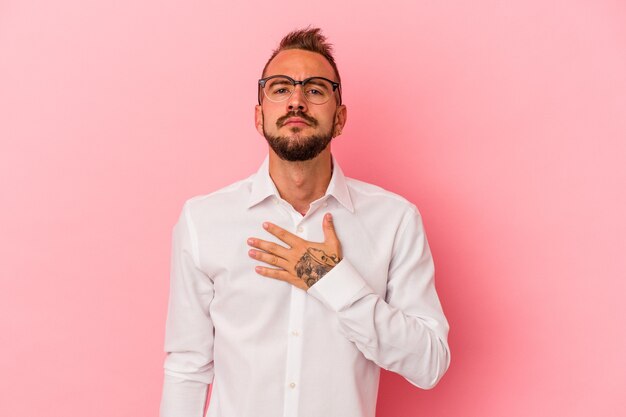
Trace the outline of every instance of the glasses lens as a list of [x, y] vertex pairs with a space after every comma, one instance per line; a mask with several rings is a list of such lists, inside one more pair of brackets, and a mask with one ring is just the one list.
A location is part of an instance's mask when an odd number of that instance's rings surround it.
[[285, 77], [275, 77], [267, 80], [263, 89], [265, 95], [268, 99], [272, 101], [277, 102], [283, 101], [287, 99], [293, 94], [294, 86], [291, 80]]
[[333, 93], [333, 89], [332, 84], [324, 79], [320, 78], [312, 78], [304, 84], [303, 89], [306, 97], [308, 101], [314, 104], [323, 104], [327, 102], [331, 97]]

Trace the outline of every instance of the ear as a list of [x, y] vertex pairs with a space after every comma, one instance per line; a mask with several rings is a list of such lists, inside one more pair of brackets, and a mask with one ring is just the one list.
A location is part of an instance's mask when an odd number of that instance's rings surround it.
[[255, 126], [258, 132], [263, 136], [263, 115], [262, 106], [260, 105], [256, 105], [255, 108]]
[[339, 136], [341, 134], [347, 120], [347, 110], [346, 106], [342, 104], [338, 107], [336, 111], [333, 129], [333, 137]]

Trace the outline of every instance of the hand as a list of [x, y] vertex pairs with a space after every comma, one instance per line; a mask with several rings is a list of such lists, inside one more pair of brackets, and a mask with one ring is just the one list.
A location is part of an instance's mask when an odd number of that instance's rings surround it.
[[284, 281], [306, 291], [342, 260], [341, 246], [335, 231], [331, 214], [327, 213], [324, 217], [323, 222], [324, 242], [320, 243], [307, 241], [271, 223], [266, 222], [262, 225], [267, 231], [288, 245], [290, 248], [256, 238], [249, 238], [247, 242], [250, 246], [261, 250], [250, 249], [248, 256], [279, 268], [271, 268], [260, 266], [255, 267], [256, 272], [264, 276]]

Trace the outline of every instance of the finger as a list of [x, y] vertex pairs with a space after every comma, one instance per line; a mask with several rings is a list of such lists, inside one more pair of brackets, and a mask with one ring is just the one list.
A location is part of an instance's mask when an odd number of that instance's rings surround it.
[[302, 241], [302, 239], [295, 235], [280, 227], [269, 222], [264, 222], [263, 227], [270, 233], [275, 236], [282, 241], [286, 243], [291, 247], [295, 247], [298, 242]]
[[307, 291], [309, 287], [303, 280], [296, 277], [290, 274], [283, 270], [270, 268], [260, 267], [256, 267], [256, 272], [264, 276], [278, 280], [286, 282], [299, 288], [305, 291]]
[[288, 261], [276, 255], [259, 251], [252, 249], [249, 252], [249, 256], [255, 259], [266, 263], [270, 265], [279, 267], [286, 270], [290, 267]]
[[247, 243], [251, 246], [260, 249], [266, 252], [274, 254], [286, 259], [288, 257], [288, 253], [289, 249], [275, 243], [256, 238], [248, 238]]
[[255, 271], [259, 274], [271, 278], [277, 279], [283, 281], [289, 282], [291, 279], [291, 275], [286, 271], [282, 269], [271, 268], [260, 266], [256, 266]]

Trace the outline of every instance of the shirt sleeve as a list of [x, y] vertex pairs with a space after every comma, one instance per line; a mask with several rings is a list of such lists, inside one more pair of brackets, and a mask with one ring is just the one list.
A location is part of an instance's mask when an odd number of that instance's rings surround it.
[[383, 368], [399, 374], [415, 386], [428, 390], [435, 386], [449, 367], [450, 353], [447, 338], [449, 327], [436, 292], [434, 277], [434, 265], [419, 212], [412, 204], [401, 221], [393, 246], [393, 252], [388, 271], [386, 295], [384, 299], [374, 292], [348, 259], [344, 258], [320, 280], [307, 291], [336, 314], [340, 330], [367, 358]]
[[214, 328], [209, 312], [209, 308], [214, 293], [212, 280], [199, 267], [199, 255], [196, 231], [190, 215], [189, 203], [186, 203], [173, 230], [172, 241], [170, 291], [165, 336], [165, 351], [167, 355], [164, 364], [164, 380], [160, 411], [161, 417], [201, 417], [206, 403], [208, 385], [213, 381], [213, 350]]

